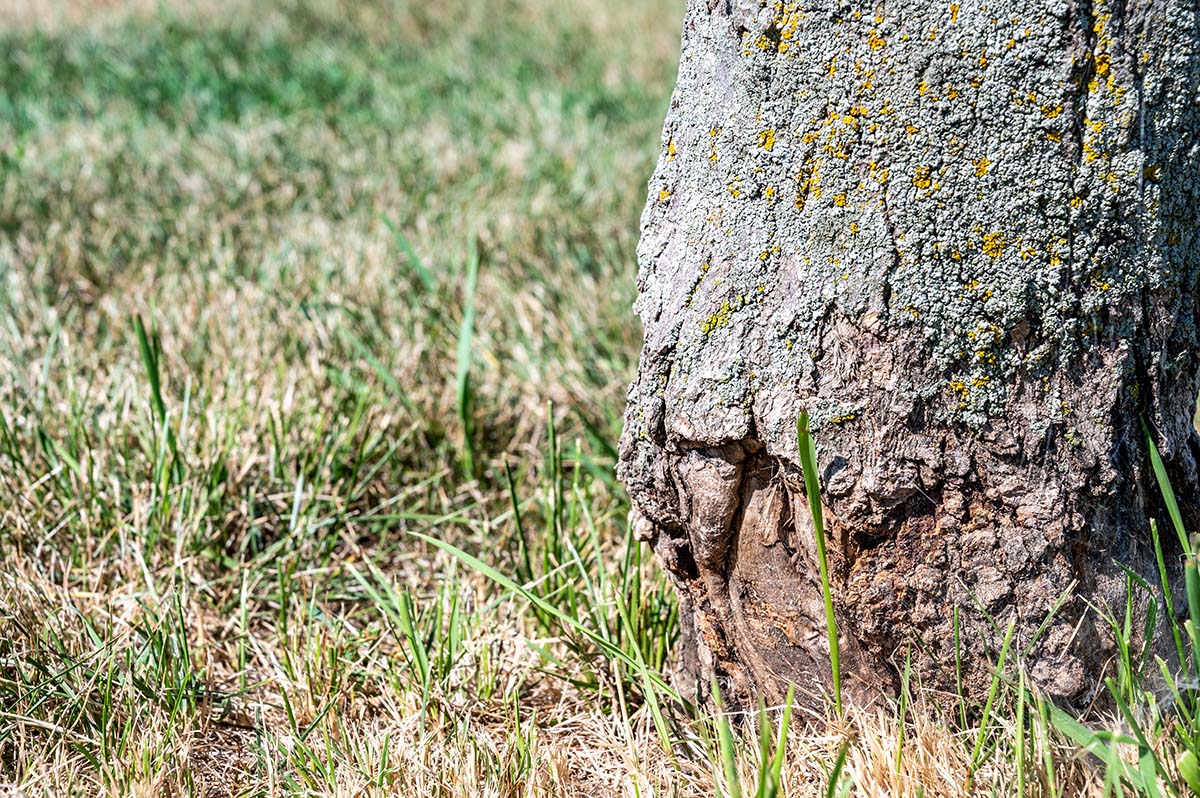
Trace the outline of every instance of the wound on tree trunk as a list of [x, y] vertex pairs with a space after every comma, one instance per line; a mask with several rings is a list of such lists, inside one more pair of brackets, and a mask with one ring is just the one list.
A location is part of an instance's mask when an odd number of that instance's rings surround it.
[[[1058, 701], [1084, 707], [1092, 698], [1112, 651], [1099, 607], [1123, 615], [1129, 581], [1118, 562], [1157, 585], [1148, 521], [1158, 501], [1140, 421], [1150, 426], [1191, 520], [1200, 446], [1191, 420], [1197, 394], [1200, 185], [1200, 12], [1194, 0], [924, 2], [688, 0], [679, 73], [642, 222], [636, 309], [645, 327], [644, 350], [628, 398], [619, 470], [634, 502], [636, 533], [650, 542], [678, 589], [683, 611], [681, 676], [694, 687], [716, 677], [733, 702], [779, 697], [788, 684], [829, 686], [829, 658], [810, 516], [800, 473], [795, 431], [800, 411], [810, 412], [818, 451], [847, 691], [860, 701], [893, 687], [907, 649], [927, 686], [955, 689], [954, 615], [958, 611], [966, 690], [979, 695], [991, 677], [987, 662], [1009, 622], [1033, 680]], [[1179, 569], [1178, 544], [1163, 534], [1173, 577]]]

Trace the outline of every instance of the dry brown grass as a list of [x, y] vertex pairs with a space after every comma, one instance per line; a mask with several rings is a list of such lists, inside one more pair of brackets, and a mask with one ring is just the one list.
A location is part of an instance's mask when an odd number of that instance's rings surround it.
[[[0, 28], [7, 30], [38, 31], [49, 32], [88, 26], [111, 26], [152, 16], [164, 6], [159, 0], [4, 0], [0, 5]], [[178, 0], [169, 5], [173, 13], [200, 18], [209, 18], [239, 10], [247, 5], [246, 0]]]

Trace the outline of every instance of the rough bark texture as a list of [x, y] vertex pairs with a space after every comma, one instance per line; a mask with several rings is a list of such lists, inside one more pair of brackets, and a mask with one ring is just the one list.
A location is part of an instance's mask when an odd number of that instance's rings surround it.
[[[813, 415], [831, 542], [843, 661], [860, 700], [895, 685], [895, 657], [909, 644], [926, 686], [954, 688], [952, 616], [958, 608], [969, 689], [978, 692], [988, 677], [985, 656], [1011, 619], [1023, 650], [1062, 597], [1063, 603], [1024, 660], [1035, 680], [1062, 703], [1086, 705], [1109, 658], [1109, 634], [1089, 604], [1123, 611], [1127, 582], [1116, 560], [1156, 582], [1147, 521], [1157, 499], [1138, 417], [1151, 425], [1186, 507], [1191, 509], [1200, 450], [1191, 419], [1197, 393], [1200, 184], [1200, 21], [1195, 0], [885, 2], [688, 0], [680, 70], [643, 219], [637, 310], [645, 326], [644, 350], [628, 403], [619, 470], [635, 503], [635, 524], [675, 581], [683, 607], [682, 675], [705, 687], [715, 675], [735, 702], [759, 692], [776, 698], [786, 684], [829, 685], [829, 667], [810, 518], [799, 472], [794, 424], [802, 408]], [[1173, 570], [1179, 549], [1164, 528]]]

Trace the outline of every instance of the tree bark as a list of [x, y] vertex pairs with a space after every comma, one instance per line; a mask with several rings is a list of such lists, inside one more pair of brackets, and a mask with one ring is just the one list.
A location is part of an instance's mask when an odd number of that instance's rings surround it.
[[[981, 693], [990, 679], [988, 659], [1011, 621], [1024, 667], [1047, 693], [1064, 704], [1087, 706], [1112, 654], [1102, 608], [1123, 616], [1128, 582], [1118, 563], [1158, 584], [1148, 523], [1158, 500], [1140, 419], [1150, 426], [1192, 520], [1200, 445], [1191, 421], [1198, 390], [1197, 279], [1200, 272], [1200, 13], [1194, 0], [1010, 0], [927, 2], [688, 0], [679, 73], [642, 222], [636, 309], [645, 327], [644, 350], [629, 394], [619, 470], [634, 502], [634, 523], [678, 588], [683, 613], [681, 676], [703, 696], [713, 676], [735, 704], [758, 694], [777, 700], [788, 683], [828, 687], [831, 680], [811, 521], [801, 479], [795, 430], [800, 411], [812, 414], [830, 537], [834, 590], [847, 688], [860, 702], [893, 687], [906, 649], [926, 686], [954, 690], [959, 656], [968, 692]], [[1168, 525], [1161, 528], [1172, 578], [1178, 580], [1180, 549]]]

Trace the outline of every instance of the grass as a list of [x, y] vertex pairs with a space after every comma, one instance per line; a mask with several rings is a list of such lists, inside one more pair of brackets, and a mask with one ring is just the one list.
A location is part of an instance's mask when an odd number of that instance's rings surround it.
[[[641, 340], [631, 313], [637, 222], [676, 63], [680, 9], [665, 0], [564, 4], [541, 0], [452, 0], [446, 3], [196, 0], [184, 3], [33, 0], [0, 5], [0, 590], [0, 795], [418, 796], [1185, 795], [1199, 780], [1193, 620], [1174, 629], [1178, 662], [1156, 663], [1130, 645], [1111, 685], [1120, 714], [1085, 726], [1060, 713], [1029, 688], [1016, 644], [996, 653], [996, 676], [985, 706], [927, 692], [908, 668], [896, 701], [813, 716], [788, 703], [738, 716], [702, 713], [681, 702], [668, 681], [679, 616], [670, 588], [627, 528], [628, 501], [611, 475], [626, 388]], [[1128, 613], [1112, 627], [1127, 642], [1141, 620]], [[1168, 592], [1157, 617], [1175, 617]]]

